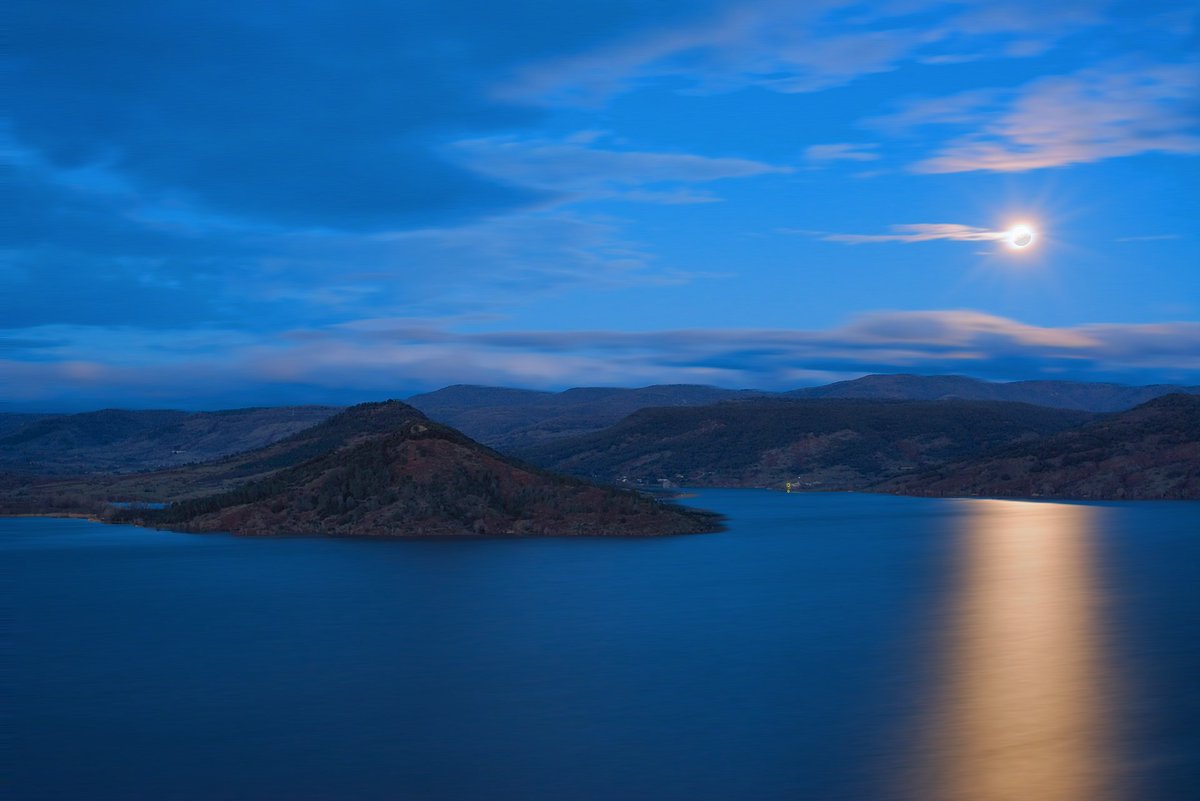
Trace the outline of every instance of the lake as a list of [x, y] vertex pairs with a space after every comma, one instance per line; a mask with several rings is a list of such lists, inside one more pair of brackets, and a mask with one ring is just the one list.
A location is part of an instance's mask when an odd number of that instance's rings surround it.
[[729, 530], [719, 534], [647, 539], [385, 541], [185, 535], [66, 519], [0, 518], [6, 577], [9, 798], [25, 800], [532, 801], [1180, 801], [1200, 794], [1200, 503], [1068, 504], [702, 489], [685, 502], [729, 515]]

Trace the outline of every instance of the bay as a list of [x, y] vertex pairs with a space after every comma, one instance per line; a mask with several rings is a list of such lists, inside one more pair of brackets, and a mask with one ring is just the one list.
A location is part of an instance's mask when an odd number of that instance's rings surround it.
[[0, 518], [5, 581], [9, 788], [18, 799], [242, 799], [601, 800], [810, 799], [814, 801], [1173, 801], [1200, 795], [1200, 503], [1039, 503], [701, 489], [684, 502], [728, 515], [727, 532], [683, 537], [434, 541], [387, 541], [187, 535], [64, 519]]

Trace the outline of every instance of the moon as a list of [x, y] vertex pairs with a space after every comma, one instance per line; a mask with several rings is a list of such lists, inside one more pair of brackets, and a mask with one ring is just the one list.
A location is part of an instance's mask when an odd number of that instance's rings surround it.
[[1015, 249], [1023, 249], [1028, 247], [1033, 244], [1036, 236], [1035, 231], [1028, 225], [1021, 224], [1015, 226], [1009, 230], [1007, 239], [1010, 246]]

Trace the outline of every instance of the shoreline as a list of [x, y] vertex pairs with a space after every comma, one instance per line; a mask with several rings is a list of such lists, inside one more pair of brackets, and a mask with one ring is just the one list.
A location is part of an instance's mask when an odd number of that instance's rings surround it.
[[[856, 494], [928, 500], [993, 500], [1036, 503], [1198, 503], [1200, 498], [1126, 498], [1104, 497], [968, 495], [948, 495], [916, 494], [864, 489], [819, 489], [792, 490], [789, 494], [775, 487], [743, 487], [710, 486], [689, 488], [668, 497], [670, 501], [696, 498], [705, 490], [733, 490], [766, 491], [782, 494], [805, 495], [836, 494]], [[718, 523], [716, 528], [680, 534], [578, 534], [544, 535], [535, 534], [489, 535], [467, 534], [437, 535], [424, 534], [408, 535], [256, 534], [233, 534], [246, 537], [289, 537], [294, 536], [394, 540], [429, 539], [477, 539], [590, 538], [594, 537], [635, 539], [713, 533], [720, 533], [725, 527]], [[85, 512], [6, 512], [0, 509], [0, 518], [47, 518], [80, 519], [103, 524], [133, 525], [155, 530], [189, 534], [210, 533], [160, 527], [148, 522], [120, 521], [109, 520], [100, 514]]]
[[94, 522], [103, 523], [107, 522], [96, 514], [76, 512], [66, 512], [52, 513], [48, 512], [40, 513], [7, 513], [0, 510], [0, 518], [52, 518], [75, 519], [85, 519]]
[[315, 532], [293, 532], [249, 533], [230, 530], [214, 530], [210, 531], [170, 527], [139, 519], [131, 520], [116, 520], [92, 513], [74, 512], [38, 512], [8, 513], [0, 510], [0, 519], [34, 519], [39, 518], [78, 519], [106, 525], [128, 525], [148, 530], [191, 535], [221, 534], [251, 539], [310, 538], [375, 540], [477, 540], [493, 539], [514, 540], [552, 539], [648, 539], [695, 536], [727, 532], [724, 515], [706, 510], [691, 509], [709, 519], [708, 524], [689, 531], [631, 533], [567, 533], [559, 534], [513, 533], [489, 534], [464, 533], [364, 534], [335, 534]]

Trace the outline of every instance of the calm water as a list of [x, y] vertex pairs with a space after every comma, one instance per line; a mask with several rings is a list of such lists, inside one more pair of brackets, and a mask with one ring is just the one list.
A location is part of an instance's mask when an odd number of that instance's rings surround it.
[[70, 520], [0, 519], [6, 578], [9, 797], [20, 799], [208, 800], [703, 801], [1182, 801], [1200, 794], [1200, 504], [1043, 504], [705, 490], [689, 503], [725, 512], [732, 523], [724, 534], [650, 540], [347, 541], [180, 535]]

